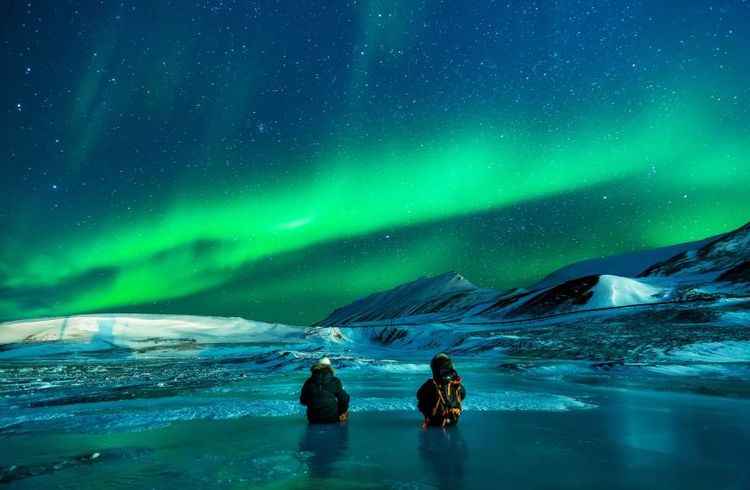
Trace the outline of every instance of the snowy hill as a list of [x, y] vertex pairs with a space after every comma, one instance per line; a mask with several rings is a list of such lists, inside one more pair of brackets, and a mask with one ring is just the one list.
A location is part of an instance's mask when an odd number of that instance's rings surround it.
[[438, 322], [482, 322], [541, 317], [609, 308], [616, 308], [674, 301], [693, 301], [726, 296], [746, 295], [750, 289], [750, 223], [737, 230], [704, 240], [647, 251], [576, 263], [557, 271], [527, 290], [513, 290], [503, 293], [490, 289], [479, 288], [454, 272], [430, 278], [423, 278], [383, 292], [376, 293], [337, 310], [318, 324], [330, 326], [391, 324], [396, 323], [422, 324]]
[[[509, 319], [523, 317], [540, 317], [571, 312], [654, 303], [670, 299], [675, 290], [663, 281], [651, 279], [636, 279], [611, 275], [593, 275], [570, 280], [558, 285], [529, 291], [518, 290], [502, 293], [490, 289], [468, 288], [455, 289], [440, 287], [431, 295], [428, 287], [433, 284], [445, 286], [447, 274], [433, 278], [426, 278], [383, 292], [375, 294], [337, 310], [318, 324], [327, 326], [368, 325], [400, 323], [421, 324], [449, 321], [453, 322]], [[407, 294], [419, 285], [419, 295]]]
[[572, 279], [595, 275], [611, 275], [631, 277], [636, 277], [643, 271], [654, 264], [665, 261], [675, 256], [691, 250], [696, 250], [724, 235], [719, 236], [692, 242], [613, 256], [586, 260], [574, 263], [559, 269], [550, 274], [530, 289], [538, 289], [557, 285]]
[[50, 318], [0, 323], [0, 346], [4, 346], [0, 357], [14, 357], [21, 350], [32, 350], [23, 354], [46, 355], [62, 353], [105, 351], [115, 349], [125, 349], [137, 351], [145, 351], [159, 349], [189, 349], [199, 345], [236, 343], [299, 342], [305, 339], [305, 328], [250, 321], [240, 318], [204, 317], [171, 315], [103, 314]]
[[670, 289], [653, 285], [643, 281], [611, 275], [594, 275], [571, 280], [552, 288], [548, 288], [524, 301], [518, 306], [509, 311], [506, 316], [511, 317], [527, 316], [536, 317], [570, 312], [620, 307], [659, 302], [668, 298], [670, 294]]
[[[231, 318], [167, 315], [89, 315], [0, 323], [0, 358], [121, 350], [129, 353], [199, 351], [243, 348], [268, 344], [298, 345], [293, 354], [287, 349], [262, 360], [282, 367], [292, 360], [307, 357], [300, 352], [320, 350], [321, 346], [398, 345], [412, 349], [463, 348], [472, 345], [481, 350], [494, 348], [484, 335], [504, 324], [551, 321], [564, 322], [597, 315], [618, 321], [637, 310], [652, 315], [669, 310], [668, 318], [677, 317], [689, 322], [716, 323], [718, 310], [730, 306], [727, 319], [744, 317], [744, 311], [731, 310], [734, 301], [746, 302], [750, 295], [750, 224], [696, 247], [696, 243], [685, 245], [678, 254], [651, 266], [640, 277], [628, 277], [611, 274], [586, 275], [547, 285], [543, 282], [529, 290], [500, 291], [477, 287], [459, 274], [452, 272], [433, 277], [427, 277], [381, 292], [375, 293], [336, 310], [312, 329]], [[632, 266], [650, 255], [642, 252], [627, 262]], [[585, 269], [572, 266], [566, 272]], [[618, 257], [613, 264], [624, 262]]]
[[424, 277], [389, 290], [372, 294], [336, 310], [316, 325], [347, 325], [351, 324], [379, 322], [408, 317], [414, 320], [430, 321], [456, 319], [478, 305], [494, 301], [502, 294], [495, 290], [479, 288], [454, 271], [433, 277]]

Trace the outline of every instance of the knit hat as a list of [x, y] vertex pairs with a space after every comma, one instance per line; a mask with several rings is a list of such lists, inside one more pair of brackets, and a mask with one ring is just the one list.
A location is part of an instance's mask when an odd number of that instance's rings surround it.
[[322, 357], [316, 364], [312, 366], [311, 370], [323, 369], [325, 368], [332, 369], [332, 365], [330, 359], [327, 357]]

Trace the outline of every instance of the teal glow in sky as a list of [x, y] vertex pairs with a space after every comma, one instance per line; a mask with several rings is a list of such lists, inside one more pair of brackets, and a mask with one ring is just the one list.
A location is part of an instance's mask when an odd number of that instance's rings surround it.
[[11, 7], [4, 24], [2, 48], [10, 74], [4, 82], [5, 173], [0, 248], [0, 319], [101, 311], [130, 311], [230, 315], [292, 323], [309, 323], [357, 297], [422, 276], [457, 269], [477, 284], [500, 288], [523, 286], [572, 261], [692, 240], [729, 230], [750, 220], [750, 88], [744, 54], [750, 46], [746, 4], [737, 0], [720, 9], [703, 2], [655, 6], [642, 2], [549, 2], [532, 9], [526, 1], [495, 6], [445, 6], [437, 2], [373, 2], [324, 8], [241, 2], [208, 2], [197, 7], [131, 2], [101, 7], [61, 5], [53, 2]]

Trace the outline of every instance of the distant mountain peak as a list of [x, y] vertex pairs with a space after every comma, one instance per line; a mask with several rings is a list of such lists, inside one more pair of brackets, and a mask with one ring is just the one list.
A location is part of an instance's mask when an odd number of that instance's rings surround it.
[[420, 279], [426, 284], [427, 283], [433, 285], [442, 285], [457, 288], [477, 288], [477, 286], [472, 283], [459, 273], [454, 271], [450, 271], [438, 275], [430, 277], [427, 276]]
[[371, 294], [335, 311], [317, 325], [346, 324], [361, 322], [382, 321], [399, 317], [443, 313], [461, 308], [469, 298], [481, 298], [488, 290], [482, 290], [454, 270], [435, 276], [425, 276], [387, 290]]
[[560, 269], [529, 289], [502, 292], [487, 288], [480, 288], [455, 271], [417, 279], [385, 291], [377, 292], [336, 310], [318, 324], [330, 326], [391, 324], [396, 321], [413, 324], [472, 321], [501, 321], [520, 317], [537, 318], [573, 312], [652, 304], [667, 301], [678, 301], [691, 295], [694, 288], [723, 281], [721, 288], [734, 294], [744, 294], [748, 287], [750, 265], [750, 222], [734, 231], [699, 241], [617, 256], [580, 262]]

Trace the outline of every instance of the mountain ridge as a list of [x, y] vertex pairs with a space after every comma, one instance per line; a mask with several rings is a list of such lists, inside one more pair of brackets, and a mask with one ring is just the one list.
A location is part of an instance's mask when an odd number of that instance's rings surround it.
[[[655, 249], [614, 256], [608, 264], [607, 258], [578, 262], [559, 269], [527, 289], [514, 289], [504, 292], [488, 288], [480, 288], [453, 271], [431, 277], [423, 277], [388, 290], [377, 292], [337, 309], [315, 326], [332, 326], [370, 325], [403, 321], [420, 323], [433, 322], [460, 322], [468, 320], [496, 320], [540, 317], [562, 313], [614, 307], [688, 300], [746, 293], [750, 286], [742, 287], [750, 278], [750, 222], [737, 229], [701, 240]], [[593, 267], [598, 273], [584, 274]], [[628, 275], [619, 275], [624, 270], [633, 272]]]

